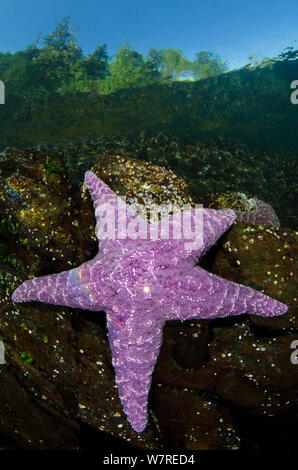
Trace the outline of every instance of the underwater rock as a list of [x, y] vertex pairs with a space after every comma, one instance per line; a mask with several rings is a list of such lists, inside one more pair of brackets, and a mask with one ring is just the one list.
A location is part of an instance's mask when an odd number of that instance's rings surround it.
[[[26, 372], [21, 367], [18, 369], [18, 364], [12, 361], [8, 366], [0, 365], [1, 402], [0, 421], [1, 435], [11, 436], [13, 442], [12, 449], [23, 449], [32, 450], [36, 449], [43, 450], [51, 449], [60, 450], [71, 450], [79, 448], [78, 434], [79, 428], [79, 423], [61, 409], [60, 412], [52, 401], [40, 396], [38, 399], [35, 395], [35, 388], [38, 384], [33, 380], [24, 387], [22, 373]], [[30, 367], [27, 368], [27, 375], [31, 373]], [[38, 387], [41, 390], [39, 382]]]
[[210, 373], [216, 374], [216, 379], [212, 390], [227, 403], [241, 408], [247, 412], [264, 416], [274, 416], [286, 413], [290, 410], [297, 410], [298, 400], [298, 375], [296, 371], [296, 365], [291, 363], [291, 342], [297, 338], [297, 334], [291, 334], [284, 336], [256, 337], [251, 328], [248, 321], [241, 323], [236, 323], [230, 327], [222, 327], [214, 328], [214, 337], [210, 347], [210, 358], [207, 368]]
[[296, 260], [298, 249], [298, 239], [295, 230], [260, 226], [248, 226], [241, 223], [235, 223], [231, 229], [224, 236], [218, 250], [206, 255], [210, 263], [209, 268], [213, 273], [230, 280], [248, 285], [290, 306], [289, 311], [283, 316], [272, 318], [263, 318], [251, 315], [251, 322], [256, 325], [276, 330], [293, 331], [298, 328], [297, 301], [297, 281], [295, 277], [296, 267]]
[[152, 404], [153, 412], [157, 414], [161, 435], [167, 449], [209, 450], [238, 450], [241, 442], [230, 414], [226, 408], [218, 403], [218, 400], [208, 397], [204, 393], [188, 389], [172, 388], [160, 385], [154, 388], [153, 393]]
[[[85, 259], [81, 252], [77, 227], [78, 223], [72, 212], [73, 204], [71, 186], [64, 167], [59, 157], [55, 154], [43, 153], [32, 150], [19, 151], [8, 147], [0, 161], [0, 234], [1, 238], [0, 249], [0, 260], [13, 266], [20, 263], [27, 273], [32, 269], [32, 274], [41, 274], [66, 269]], [[5, 242], [9, 242], [9, 251], [6, 251]]]
[[[168, 215], [169, 208], [174, 212], [180, 211], [184, 205], [192, 205], [194, 204], [190, 195], [188, 186], [183, 179], [176, 176], [172, 171], [151, 163], [118, 155], [101, 155], [95, 162], [90, 171], [91, 171], [111, 188], [117, 195], [125, 197], [128, 204], [132, 206], [137, 206], [141, 215], [146, 219], [151, 208], [150, 219], [153, 223], [160, 218], [153, 210], [165, 204], [167, 212], [163, 215]], [[86, 189], [85, 184], [82, 193], [83, 198], [85, 197]]]
[[241, 193], [225, 193], [223, 194], [214, 194], [208, 195], [203, 198], [204, 206], [216, 209], [232, 208], [235, 212], [237, 217], [237, 221], [253, 225], [260, 225], [278, 227], [280, 226], [280, 221], [273, 208], [265, 202], [255, 198], [247, 198], [245, 194]]
[[[292, 352], [291, 342], [298, 339], [297, 332], [283, 336], [257, 336], [253, 331], [248, 320], [240, 322], [239, 318], [232, 320], [221, 319], [209, 322], [210, 338], [208, 345], [208, 356], [196, 366], [182, 367], [179, 358], [178, 348], [184, 351], [192, 344], [193, 338], [189, 331], [184, 329], [184, 324], [180, 328], [182, 337], [178, 343], [174, 340], [175, 333], [170, 331], [167, 325], [165, 329], [162, 349], [153, 378], [155, 386], [162, 386], [186, 388], [211, 394], [223, 400], [226, 407], [255, 415], [266, 416], [278, 416], [298, 409], [298, 376], [296, 372], [296, 364], [292, 364], [290, 358]], [[198, 336], [198, 344], [203, 333]], [[195, 326], [198, 332], [202, 327]]]

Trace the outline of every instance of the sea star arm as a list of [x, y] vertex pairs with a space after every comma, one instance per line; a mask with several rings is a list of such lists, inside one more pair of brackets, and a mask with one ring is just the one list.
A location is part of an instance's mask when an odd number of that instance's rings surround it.
[[254, 204], [255, 207], [253, 211], [235, 211], [236, 216], [238, 221], [251, 224], [252, 225], [265, 225], [277, 227], [281, 225], [278, 217], [273, 208], [268, 204], [263, 201], [253, 198], [249, 200]]
[[201, 252], [200, 251], [200, 256], [207, 252], [212, 245], [230, 228], [236, 219], [236, 216], [234, 211], [230, 209], [217, 210], [211, 209], [203, 209], [203, 248]]
[[200, 256], [207, 252], [210, 247], [222, 236], [233, 223], [236, 218], [235, 212], [230, 209], [219, 210], [198, 208], [182, 211], [163, 219], [159, 222], [150, 227], [151, 233], [157, 232], [157, 237], [161, 240], [170, 238], [173, 242], [173, 248], [180, 258], [187, 260], [192, 264], [199, 259]]
[[194, 267], [191, 274], [185, 273], [180, 281], [173, 286], [174, 301], [172, 305], [165, 305], [165, 310], [173, 312], [168, 315], [167, 319], [178, 319], [182, 320], [191, 319], [211, 319], [246, 313], [264, 316], [275, 316], [284, 314], [288, 310], [288, 306], [269, 297], [260, 292], [249, 287], [234, 282], [228, 281], [206, 271], [199, 267]]
[[109, 334], [109, 340], [112, 356], [112, 361], [115, 371], [115, 378], [123, 408], [128, 420], [133, 428], [137, 432], [141, 432], [145, 429], [147, 422], [147, 406], [152, 374], [159, 352], [162, 340], [162, 324], [153, 322], [149, 319], [139, 323], [135, 321], [131, 324], [121, 325], [114, 321], [109, 321], [109, 313], [107, 325]]
[[12, 298], [13, 302], [25, 302], [36, 301], [40, 302], [66, 306], [76, 308], [99, 311], [105, 309], [104, 302], [101, 302], [100, 299], [108, 298], [108, 293], [98, 292], [94, 286], [94, 275], [100, 276], [101, 262], [97, 259], [84, 263], [78, 267], [70, 270], [61, 272], [57, 274], [48, 275], [28, 280], [22, 283], [13, 293]]
[[124, 200], [113, 192], [108, 186], [93, 173], [88, 170], [85, 174], [85, 183], [89, 191], [92, 198], [94, 207], [96, 222], [95, 232], [99, 242], [106, 238], [113, 240], [121, 240], [127, 238], [127, 230], [129, 225], [133, 226], [133, 231], [136, 232], [139, 230], [147, 230], [147, 222], [139, 216], [137, 212], [133, 210], [130, 206], [126, 204]]

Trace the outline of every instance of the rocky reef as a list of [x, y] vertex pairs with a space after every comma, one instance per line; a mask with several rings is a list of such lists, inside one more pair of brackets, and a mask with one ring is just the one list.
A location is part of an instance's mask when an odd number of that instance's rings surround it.
[[[16, 448], [47, 449], [85, 449], [86, 432], [96, 448], [99, 441], [107, 442], [107, 447], [122, 443], [128, 448], [159, 449], [268, 449], [294, 449], [296, 444], [293, 432], [298, 423], [298, 365], [291, 362], [291, 343], [298, 338], [297, 293], [295, 257], [297, 253], [297, 235], [293, 229], [237, 222], [199, 262], [206, 269], [227, 279], [248, 285], [287, 304], [290, 308], [286, 315], [270, 319], [251, 315], [210, 321], [168, 322], [165, 327], [162, 348], [153, 377], [149, 403], [149, 423], [144, 433], [138, 434], [131, 429], [122, 410], [115, 385], [105, 322], [105, 314], [36, 303], [14, 304], [11, 300], [12, 291], [25, 279], [70, 269], [96, 254], [97, 244], [94, 234], [94, 219], [91, 200], [84, 187], [79, 195], [74, 193], [62, 159], [55, 153], [32, 150], [20, 151], [10, 148], [0, 158], [0, 338], [5, 344], [5, 364], [0, 364], [0, 446], [2, 435]], [[186, 182], [171, 171], [151, 163], [116, 155], [103, 155], [94, 158], [92, 170], [116, 192], [145, 207], [153, 203], [192, 204], [199, 200]], [[248, 212], [248, 207], [238, 201], [238, 210]], [[229, 205], [237, 202], [229, 195]]]
[[219, 138], [217, 140], [195, 141], [169, 134], [159, 133], [151, 134], [145, 131], [139, 132], [108, 135], [98, 135], [82, 137], [76, 141], [42, 144], [36, 145], [36, 150], [57, 152], [62, 158], [67, 168], [70, 179], [74, 188], [79, 191], [84, 172], [93, 166], [99, 155], [119, 155], [153, 163], [173, 171], [189, 185], [193, 198], [198, 202], [203, 202], [201, 199], [211, 194], [236, 193], [244, 193], [248, 199], [257, 199], [271, 205], [278, 215], [282, 226], [293, 228], [298, 226], [298, 210], [297, 159], [296, 155], [273, 151], [266, 151], [259, 147], [250, 147], [238, 141]]

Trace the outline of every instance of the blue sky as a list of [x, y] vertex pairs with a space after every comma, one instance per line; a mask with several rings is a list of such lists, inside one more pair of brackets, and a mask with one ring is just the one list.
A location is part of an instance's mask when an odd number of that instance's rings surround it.
[[79, 43], [85, 53], [91, 53], [97, 45], [107, 44], [109, 56], [115, 54], [119, 46], [128, 40], [133, 48], [144, 55], [151, 48], [164, 48], [171, 47], [181, 49], [189, 59], [193, 59], [197, 51], [204, 50], [215, 52], [228, 61], [230, 67], [237, 67], [246, 64], [251, 53], [261, 56], [272, 56], [278, 53], [286, 46], [298, 39], [298, 0], [156, 0], [0, 0], [0, 52], [13, 52], [24, 48], [35, 40], [39, 32], [45, 35], [53, 31], [57, 22], [61, 21], [64, 16], [70, 16]]

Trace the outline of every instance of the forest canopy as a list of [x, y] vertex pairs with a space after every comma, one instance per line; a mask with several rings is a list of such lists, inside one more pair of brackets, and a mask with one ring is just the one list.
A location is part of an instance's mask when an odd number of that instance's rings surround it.
[[44, 94], [56, 92], [60, 94], [71, 92], [93, 92], [99, 94], [108, 94], [124, 88], [136, 87], [185, 79], [196, 80], [213, 76], [223, 73], [227, 70], [226, 62], [221, 60], [219, 56], [207, 51], [198, 52], [194, 61], [190, 61], [181, 50], [172, 48], [158, 49], [150, 49], [146, 57], [132, 49], [128, 42], [120, 46], [115, 56], [108, 57], [106, 44], [98, 45], [92, 54], [85, 55], [80, 47], [72, 30], [69, 17], [65, 17], [56, 27], [52, 33], [42, 37], [38, 36], [36, 40], [24, 50], [13, 53], [0, 53], [0, 78], [8, 88], [17, 93], [34, 95], [36, 99], [43, 99]]

